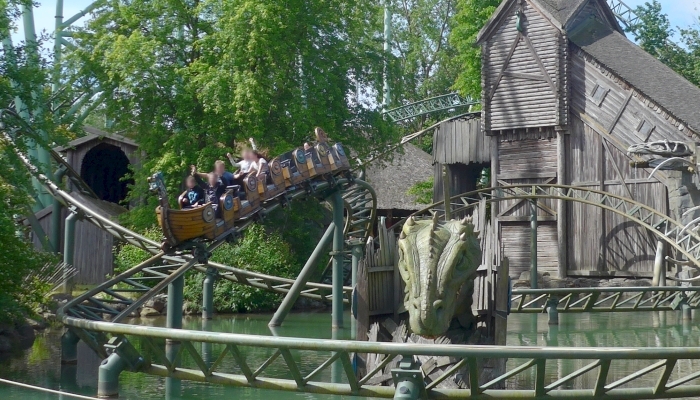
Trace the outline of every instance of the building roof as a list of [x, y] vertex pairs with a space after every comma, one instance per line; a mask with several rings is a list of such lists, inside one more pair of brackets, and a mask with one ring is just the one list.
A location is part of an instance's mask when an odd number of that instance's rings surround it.
[[657, 103], [675, 117], [686, 124], [695, 132], [700, 132], [700, 114], [697, 109], [700, 102], [700, 89], [625, 37], [599, 21], [593, 19], [570, 35], [570, 40], [640, 92]]
[[386, 166], [376, 165], [369, 165], [366, 170], [366, 179], [375, 189], [378, 202], [378, 209], [421, 210], [425, 205], [417, 203], [413, 197], [406, 192], [417, 183], [427, 181], [433, 177], [432, 156], [411, 144], [407, 143], [402, 146], [404, 151], [401, 155], [398, 150], [394, 153], [392, 162]]
[[[608, 23], [618, 31], [622, 33], [624, 32], [620, 26], [614, 14], [604, 1], [600, 4], [601, 0], [532, 0], [535, 7], [540, 10], [545, 17], [558, 29], [563, 30], [568, 27], [567, 25], [574, 20], [577, 15], [588, 3], [597, 1], [606, 18]], [[487, 23], [480, 31], [477, 36], [476, 43], [480, 44], [492, 34], [508, 14], [506, 11], [511, 9], [516, 0], [504, 0], [499, 6]]]
[[83, 129], [86, 133], [86, 135], [70, 141], [67, 145], [53, 149], [58, 152], [63, 152], [69, 149], [72, 149], [93, 141], [100, 141], [106, 138], [112, 140], [134, 147], [138, 147], [138, 144], [134, 141], [120, 134], [107, 132], [91, 126], [83, 126]]

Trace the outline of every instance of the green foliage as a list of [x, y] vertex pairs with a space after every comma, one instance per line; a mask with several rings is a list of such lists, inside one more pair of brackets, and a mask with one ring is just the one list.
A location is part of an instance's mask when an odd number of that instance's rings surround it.
[[449, 42], [454, 46], [457, 52], [457, 61], [461, 69], [457, 77], [454, 87], [463, 95], [481, 98], [481, 48], [475, 45], [477, 35], [499, 5], [502, 0], [457, 0], [457, 11], [453, 28]]
[[420, 204], [433, 204], [433, 194], [434, 180], [432, 177], [426, 181], [417, 183], [410, 188], [407, 192], [409, 195], [414, 196], [416, 201]]
[[[667, 14], [662, 12], [662, 5], [656, 0], [646, 2], [643, 6], [639, 6], [634, 10], [639, 17], [639, 22], [628, 30], [634, 34], [635, 39], [643, 49], [654, 56], [694, 84], [700, 86], [700, 32], [697, 25], [684, 29], [680, 28], [676, 31], [672, 28]], [[677, 32], [682, 46], [674, 44], [669, 41]]]
[[0, 162], [4, 167], [0, 169], [0, 242], [0, 322], [8, 322], [34, 313], [38, 307], [45, 302], [45, 296], [50, 288], [45, 283], [33, 278], [32, 272], [40, 270], [46, 263], [56, 261], [51, 255], [35, 251], [33, 245], [27, 238], [26, 228], [19, 223], [18, 216], [29, 212], [31, 198], [28, 194], [28, 176], [22, 167], [17, 165], [17, 160], [10, 155], [5, 142], [0, 141]]
[[[293, 278], [298, 274], [303, 263], [299, 263], [299, 249], [293, 249], [277, 231], [266, 231], [262, 225], [254, 225], [245, 231], [243, 238], [235, 244], [226, 243], [218, 248], [211, 257], [211, 261], [270, 275]], [[270, 292], [233, 283], [224, 279], [219, 279], [216, 284], [214, 301], [216, 311], [224, 312], [266, 311], [274, 308], [280, 301], [279, 295]], [[123, 272], [144, 261], [150, 257], [149, 253], [131, 245], [124, 245], [115, 249], [115, 274]], [[204, 273], [188, 273], [185, 279], [185, 300], [197, 307], [202, 307], [202, 288]], [[162, 233], [158, 227], [152, 227], [142, 232], [147, 237], [154, 240], [160, 240]]]
[[[202, 170], [209, 170], [214, 162], [252, 137], [273, 155], [287, 151], [309, 139], [315, 126], [322, 126], [334, 140], [341, 141], [360, 155], [391, 140], [396, 133], [377, 111], [376, 92], [381, 85], [382, 67], [381, 43], [376, 37], [377, 2], [360, 0], [351, 4], [338, 0], [294, 0], [281, 3], [275, 0], [241, 0], [222, 2], [217, 0], [177, 3], [162, 1], [138, 0], [127, 2], [110, 0], [96, 10], [85, 28], [74, 34], [82, 44], [68, 59], [69, 69], [77, 76], [92, 80], [108, 93], [103, 112], [115, 121], [115, 129], [124, 129], [137, 141], [145, 155], [142, 167], [136, 170], [132, 200], [147, 192], [146, 176], [158, 170], [163, 172], [170, 192], [177, 193], [190, 164], [195, 164]], [[143, 228], [150, 222], [142, 214], [134, 213], [133, 225]]]

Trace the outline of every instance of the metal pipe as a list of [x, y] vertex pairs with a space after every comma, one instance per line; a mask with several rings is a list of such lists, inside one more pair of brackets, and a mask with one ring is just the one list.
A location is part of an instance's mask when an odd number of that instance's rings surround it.
[[537, 246], [537, 231], [538, 227], [537, 212], [537, 199], [530, 200], [531, 216], [530, 220], [531, 224], [531, 235], [530, 254], [531, 258], [530, 279], [532, 289], [537, 289], [538, 285]]
[[343, 264], [344, 234], [343, 229], [338, 227], [344, 227], [344, 202], [340, 191], [337, 191], [331, 195], [331, 201], [333, 209], [333, 222], [334, 226], [339, 228], [334, 229], [332, 256], [333, 260], [332, 269], [332, 329], [339, 329], [343, 327]]
[[119, 376], [127, 367], [126, 363], [121, 356], [114, 352], [107, 359], [103, 360], [98, 370], [98, 390], [97, 397], [102, 398], [109, 398], [118, 397], [119, 393]]
[[[51, 220], [51, 237], [50, 241], [53, 247], [55, 253], [59, 253], [60, 251], [61, 232], [62, 208], [62, 204], [58, 198], [54, 198], [53, 202]], [[59, 185], [67, 170], [63, 167], [58, 169], [54, 175], [54, 182]]]
[[[357, 289], [357, 278], [359, 263], [364, 255], [364, 246], [362, 243], [358, 243], [353, 246], [351, 251], [352, 259], [351, 281], [351, 285], [353, 289], [353, 294]], [[357, 312], [353, 312], [351, 320], [351, 339], [356, 339], [357, 331]], [[356, 301], [351, 300], [351, 307], [356, 310]], [[356, 297], [353, 295], [353, 299]]]
[[[74, 267], [75, 229], [76, 222], [80, 216], [71, 209], [69, 214], [65, 221], [64, 246], [64, 250], [63, 259], [66, 269], [70, 267]], [[70, 293], [70, 286], [67, 271], [64, 269], [64, 281], [62, 289], [64, 293]]]
[[77, 364], [77, 346], [80, 340], [80, 339], [71, 329], [67, 329], [61, 337], [61, 364]]
[[216, 280], [217, 274], [216, 269], [209, 267], [206, 273], [203, 284], [203, 295], [202, 318], [208, 320], [213, 319], [214, 309], [214, 285]]
[[388, 0], [384, 0], [384, 42], [383, 46], [384, 54], [383, 88], [382, 105], [383, 111], [387, 111], [389, 109], [391, 102], [391, 91], [389, 79], [389, 59], [391, 55], [392, 25], [392, 14], [390, 9]]
[[655, 257], [653, 275], [652, 286], [666, 286], [666, 275], [665, 252], [665, 241], [657, 241], [656, 253]]
[[[168, 297], [166, 323], [167, 328], [172, 329], [182, 329], [182, 320], [184, 289], [184, 276], [180, 275], [168, 285]], [[177, 362], [180, 345], [180, 341], [173, 339], [166, 339], [165, 350], [168, 361], [172, 363]], [[166, 398], [174, 398], [179, 397], [180, 389], [180, 380], [168, 376], [165, 383]]]
[[[318, 262], [322, 256], [326, 248], [330, 243], [334, 233], [336, 224], [332, 223], [327, 229], [312, 253], [280, 305], [270, 321], [268, 325], [273, 327], [282, 325], [286, 317], [291, 310], [301, 293], [305, 288], [307, 283], [311, 278], [316, 269]], [[342, 235], [342, 223], [340, 230]]]

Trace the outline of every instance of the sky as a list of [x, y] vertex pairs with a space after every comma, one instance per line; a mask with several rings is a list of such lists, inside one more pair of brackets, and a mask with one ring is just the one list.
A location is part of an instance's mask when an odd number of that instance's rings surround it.
[[[660, 0], [664, 12], [668, 14], [672, 25], [674, 29], [679, 26], [683, 28], [687, 27], [695, 23], [700, 12], [700, 0]], [[49, 33], [53, 32], [53, 28], [55, 24], [55, 0], [38, 0], [39, 6], [35, 10], [35, 27], [38, 35], [43, 29]], [[93, 2], [93, 0], [64, 0], [64, 19], [70, 18]], [[641, 5], [650, 0], [621, 0], [631, 8]], [[20, 23], [20, 31], [13, 34], [13, 41], [18, 41], [23, 40], [24, 36], [21, 32], [22, 28]]]

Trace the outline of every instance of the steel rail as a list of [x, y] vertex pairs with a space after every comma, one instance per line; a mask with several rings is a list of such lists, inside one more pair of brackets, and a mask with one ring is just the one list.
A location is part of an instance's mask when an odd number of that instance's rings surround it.
[[[449, 200], [452, 207], [452, 213], [466, 212], [479, 205], [480, 201], [490, 203], [507, 201], [556, 199], [585, 204], [601, 208], [619, 215], [642, 226], [680, 252], [687, 258], [686, 262], [700, 267], [700, 235], [692, 230], [687, 230], [681, 234], [684, 225], [668, 216], [644, 204], [628, 198], [611, 194], [603, 191], [579, 187], [553, 184], [532, 184], [525, 184], [502, 186], [482, 189], [454, 196]], [[428, 206], [394, 224], [390, 229], [396, 229], [402, 226], [408, 218], [422, 218], [433, 214], [444, 215], [442, 207], [445, 201], [441, 201]]]
[[83, 400], [100, 400], [96, 398], [72, 393], [63, 391], [50, 389], [42, 387], [26, 384], [19, 382], [3, 379], [0, 378], [0, 383], [25, 389], [37, 391], [45, 393], [54, 394], [61, 396]]
[[[679, 361], [700, 362], [700, 347], [636, 348], [529, 347], [495, 346], [441, 345], [367, 342], [262, 336], [135, 326], [63, 317], [63, 321], [66, 325], [84, 330], [128, 338], [131, 343], [143, 343], [155, 347], [155, 341], [170, 340], [182, 343], [175, 358], [183, 363], [183, 367], [177, 367], [169, 361], [161, 351], [148, 356], [138, 371], [149, 374], [186, 380], [244, 387], [327, 394], [389, 398], [394, 397], [394, 387], [370, 384], [372, 376], [359, 379], [351, 368], [341, 368], [346, 383], [333, 383], [310, 380], [322, 371], [328, 371], [333, 363], [348, 360], [352, 353], [379, 355], [377, 359], [392, 360], [401, 357], [417, 357], [421, 356], [448, 357], [457, 367], [448, 370], [440, 376], [430, 376], [435, 381], [447, 379], [457, 374], [468, 376], [472, 387], [463, 389], [427, 389], [427, 398], [512, 399], [646, 399], [700, 396], [700, 385], [691, 383], [700, 376], [700, 372], [686, 372], [676, 367]], [[489, 382], [480, 382], [469, 375], [478, 369], [465, 368], [485, 358], [512, 360], [506, 371]], [[557, 365], [562, 360], [576, 360], [584, 366], [563, 377], [547, 375], [546, 364]], [[530, 375], [532, 371], [536, 377], [530, 389], [505, 389], [507, 381]], [[298, 379], [284, 379], [269, 368], [276, 358]], [[591, 371], [597, 371], [597, 378], [579, 382], [585, 388], [569, 389], [565, 385]], [[639, 365], [637, 371], [629, 374], [617, 372], [611, 365], [632, 361]], [[224, 349], [206, 362], [199, 350], [206, 343]], [[266, 354], [274, 350], [273, 356], [259, 363], [250, 357], [250, 349], [264, 349]], [[297, 361], [300, 357], [307, 360], [316, 359], [320, 362], [307, 376]], [[635, 382], [647, 386], [635, 388], [622, 387]], [[247, 348], [248, 357], [243, 357], [241, 350]], [[279, 354], [296, 355], [279, 358]], [[237, 367], [242, 373], [234, 373]], [[661, 370], [660, 377], [654, 374]]]
[[463, 97], [456, 93], [450, 93], [422, 100], [408, 104], [389, 110], [384, 113], [394, 122], [399, 122], [420, 116], [442, 111], [451, 110], [472, 106], [480, 104], [479, 100], [468, 97]]
[[666, 286], [664, 287], [614, 287], [580, 288], [524, 289], [514, 289], [511, 298], [511, 313], [544, 313], [551, 301], [557, 302], [557, 310], [562, 313], [605, 312], [669, 311], [677, 310], [681, 300], [692, 309], [700, 309], [700, 287], [689, 287]]

